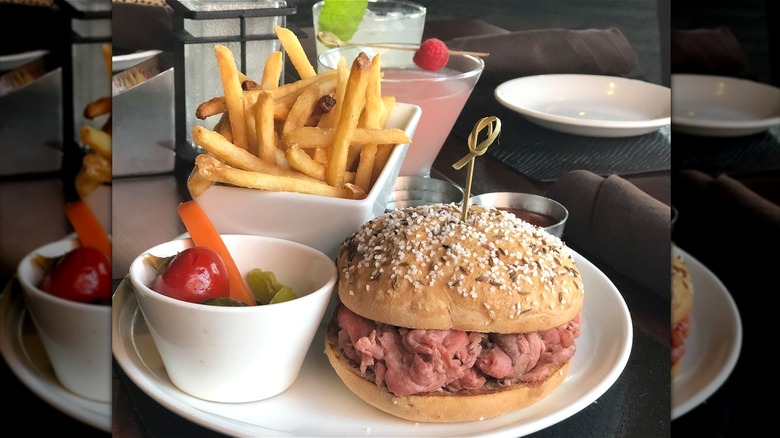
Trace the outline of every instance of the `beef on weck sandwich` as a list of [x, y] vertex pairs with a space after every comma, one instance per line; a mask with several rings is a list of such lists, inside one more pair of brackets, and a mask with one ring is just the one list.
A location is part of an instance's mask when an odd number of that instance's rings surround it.
[[685, 262], [680, 254], [672, 254], [671, 281], [671, 300], [672, 304], [671, 313], [671, 377], [673, 381], [677, 377], [681, 361], [686, 349], [685, 341], [690, 335], [691, 313], [693, 302], [693, 287], [689, 271]]
[[472, 205], [465, 220], [461, 220], [461, 207], [455, 204], [437, 204], [394, 210], [370, 220], [343, 243], [337, 262], [339, 271], [338, 302], [328, 327], [325, 351], [333, 368], [349, 389], [370, 405], [399, 417], [418, 422], [452, 422], [478, 420], [500, 416], [535, 403], [557, 389], [567, 375], [579, 334], [584, 292], [581, 276], [570, 252], [560, 239], [504, 211]]

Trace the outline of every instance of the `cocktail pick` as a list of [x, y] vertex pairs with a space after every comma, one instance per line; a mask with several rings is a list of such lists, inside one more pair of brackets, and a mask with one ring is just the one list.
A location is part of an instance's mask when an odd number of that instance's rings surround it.
[[[419, 50], [419, 45], [382, 44], [371, 43], [345, 42], [333, 33], [325, 31], [321, 31], [317, 33], [317, 39], [320, 43], [329, 48], [350, 46], [361, 47], [368, 47], [392, 49], [415, 51]], [[450, 55], [456, 54], [471, 55], [479, 57], [488, 57], [490, 53], [480, 52], [460, 51], [454, 50], [447, 50]]]
[[[476, 157], [484, 154], [489, 146], [494, 142], [499, 135], [501, 130], [501, 123], [500, 119], [494, 116], [481, 118], [475, 125], [468, 138], [469, 153], [460, 160], [453, 164], [453, 168], [458, 170], [468, 163], [469, 165], [466, 182], [464, 198], [462, 205], [461, 221], [467, 218], [475, 161]], [[487, 135], [485, 139], [478, 143], [480, 131], [487, 129]]]

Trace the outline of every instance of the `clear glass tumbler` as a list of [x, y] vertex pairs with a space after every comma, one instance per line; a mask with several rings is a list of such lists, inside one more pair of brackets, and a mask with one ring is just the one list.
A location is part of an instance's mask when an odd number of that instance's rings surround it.
[[[357, 30], [349, 41], [360, 43], [400, 43], [421, 44], [426, 14], [426, 7], [409, 1], [369, 0], [366, 12]], [[324, 2], [320, 0], [312, 6], [314, 35], [320, 31], [319, 20], [319, 15]], [[320, 42], [316, 40], [316, 53], [318, 57], [326, 48]]]

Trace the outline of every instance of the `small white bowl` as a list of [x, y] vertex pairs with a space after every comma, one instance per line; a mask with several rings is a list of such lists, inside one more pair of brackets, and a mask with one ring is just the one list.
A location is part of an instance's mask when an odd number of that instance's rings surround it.
[[600, 75], [566, 74], [547, 74], [513, 79], [503, 83], [496, 88], [494, 94], [499, 103], [519, 113], [530, 121], [546, 128], [570, 134], [594, 137], [624, 137], [641, 135], [655, 131], [671, 123], [671, 96], [670, 88], [640, 80]]
[[310, 247], [291, 241], [269, 237], [245, 235], [221, 235], [244, 278], [253, 267], [272, 271], [281, 283], [290, 286], [299, 297], [290, 301], [262, 306], [226, 307], [191, 303], [171, 298], [150, 289], [156, 275], [154, 269], [144, 261], [147, 254], [164, 257], [173, 255], [193, 245], [191, 239], [178, 239], [158, 245], [142, 253], [131, 264], [129, 275], [142, 313], [169, 377], [179, 389], [191, 395], [205, 400], [228, 403], [250, 402], [270, 398], [283, 392], [295, 381], [331, 298], [337, 278], [336, 264], [330, 257]]
[[36, 249], [24, 257], [18, 266], [17, 275], [22, 288], [25, 304], [58, 379], [63, 386], [79, 396], [103, 402], [110, 402], [112, 398], [111, 305], [82, 303], [68, 300], [50, 294], [38, 288], [45, 274], [44, 270], [34, 262], [36, 256], [56, 257], [80, 246], [78, 239], [74, 238], [50, 243]]
[[672, 78], [672, 123], [672, 129], [676, 132], [693, 135], [712, 137], [730, 137], [751, 135], [766, 131], [772, 127], [780, 124], [780, 88], [748, 80], [728, 77], [686, 74], [674, 74]]
[[[343, 199], [291, 192], [276, 192], [223, 185], [214, 185], [199, 196], [193, 197], [221, 234], [248, 234], [269, 236], [296, 241], [320, 250], [335, 259], [342, 242], [367, 221], [384, 212], [409, 144], [395, 146], [384, 169], [365, 198], [360, 200]], [[401, 128], [412, 138], [421, 114], [421, 107], [397, 102], [387, 124], [387, 128]]]

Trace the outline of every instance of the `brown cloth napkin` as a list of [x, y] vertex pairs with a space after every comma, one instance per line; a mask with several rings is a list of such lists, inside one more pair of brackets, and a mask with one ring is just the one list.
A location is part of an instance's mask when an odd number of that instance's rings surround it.
[[172, 26], [173, 8], [167, 5], [164, 1], [154, 0], [113, 0], [112, 40], [115, 50], [125, 50], [129, 51], [144, 50], [172, 50], [175, 46], [175, 40], [172, 34]]
[[716, 28], [680, 29], [673, 29], [671, 33], [671, 67], [672, 73], [708, 74], [730, 76], [738, 76], [746, 73], [749, 63], [747, 55], [733, 33], [726, 26]]
[[565, 174], [549, 187], [546, 195], [564, 205], [570, 212], [564, 231], [563, 239], [575, 249], [579, 248], [597, 258], [624, 275], [665, 298], [669, 298], [671, 257], [670, 247], [671, 207], [654, 198], [620, 176], [611, 175], [606, 178], [585, 170], [575, 170]]
[[673, 175], [672, 183], [674, 188], [673, 202], [678, 214], [672, 237], [676, 244], [694, 256], [720, 279], [735, 296], [741, 291], [748, 293], [762, 290], [766, 292], [778, 290], [777, 281], [770, 276], [777, 268], [777, 251], [780, 246], [780, 205], [772, 202], [733, 177], [723, 174], [712, 176], [697, 170], [683, 170]]
[[630, 43], [620, 29], [612, 27], [605, 29], [585, 29], [581, 30], [559, 29], [542, 29], [460, 37], [445, 41], [450, 49], [471, 51], [490, 52], [489, 56], [484, 58], [485, 66], [481, 80], [495, 82], [500, 82], [518, 77], [542, 74], [594, 74], [624, 76], [634, 75], [639, 65], [639, 60]]

